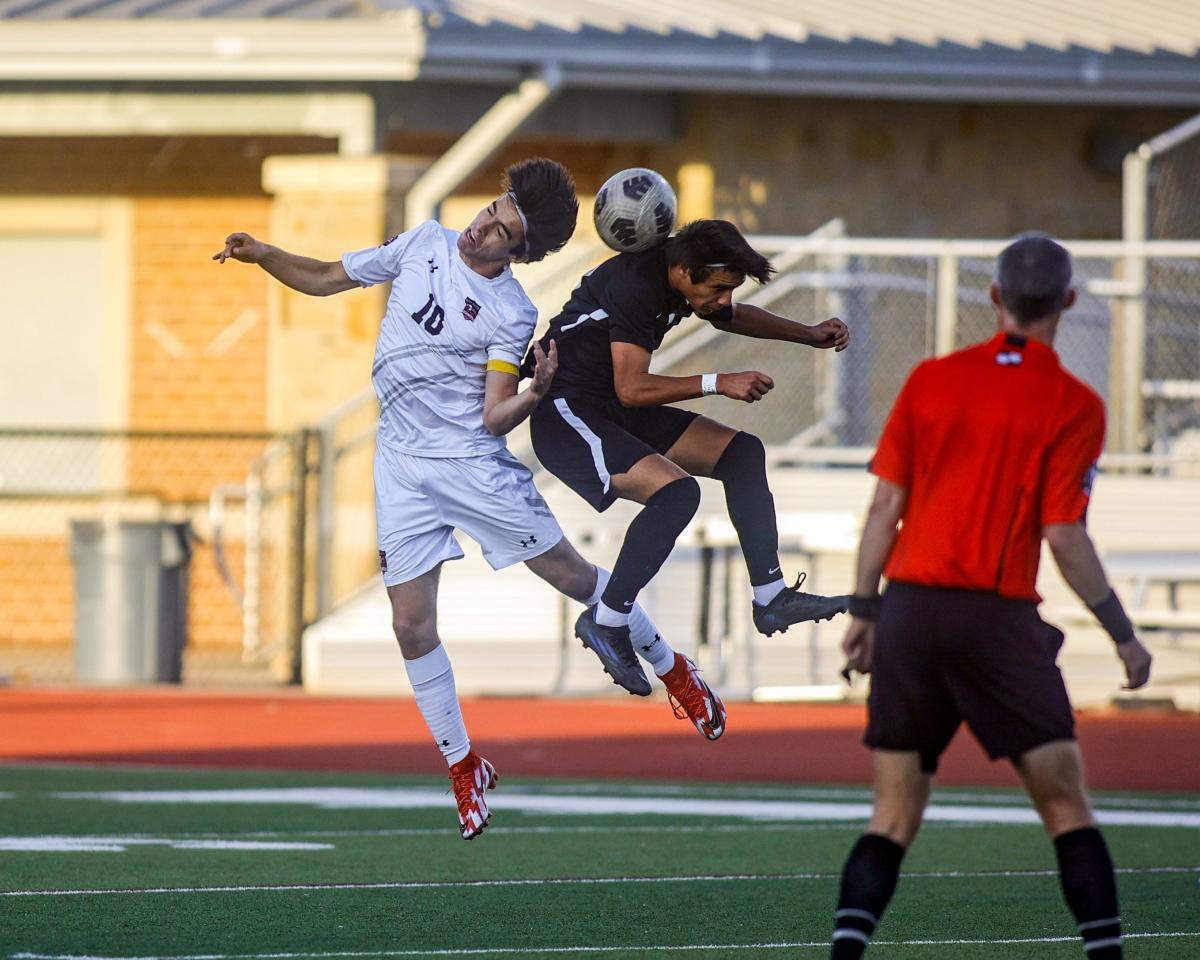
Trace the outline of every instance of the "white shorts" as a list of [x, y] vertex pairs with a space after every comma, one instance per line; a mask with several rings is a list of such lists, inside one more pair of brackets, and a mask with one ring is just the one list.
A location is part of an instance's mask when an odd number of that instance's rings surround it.
[[554, 547], [564, 537], [561, 528], [534, 485], [531, 472], [509, 451], [469, 458], [435, 458], [410, 456], [378, 443], [374, 462], [377, 532], [381, 570], [385, 585], [397, 585], [417, 578], [443, 562], [465, 556], [454, 535], [455, 527], [464, 531], [482, 547], [483, 555], [494, 570], [532, 559]]

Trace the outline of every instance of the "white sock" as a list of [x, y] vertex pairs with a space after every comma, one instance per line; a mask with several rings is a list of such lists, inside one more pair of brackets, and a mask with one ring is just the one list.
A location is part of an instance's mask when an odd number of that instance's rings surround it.
[[[661, 676], [674, 667], [675, 651], [663, 638], [640, 603], [635, 603], [628, 617], [628, 624], [633, 645], [639, 656], [652, 666], [656, 675]], [[600, 604], [600, 598], [610, 578], [611, 572], [596, 566], [597, 582], [592, 596], [587, 600], [587, 605]], [[597, 622], [601, 622], [599, 616], [599, 607], [597, 613]]]
[[597, 623], [609, 627], [615, 627], [626, 626], [630, 623], [631, 613], [622, 613], [614, 610], [606, 605], [603, 601], [599, 601], [596, 605], [595, 619]]
[[766, 584], [752, 587], [754, 595], [753, 601], [756, 605], [765, 606], [771, 602], [776, 596], [784, 590], [786, 583], [782, 576], [776, 580]]
[[416, 703], [435, 741], [450, 766], [464, 758], [470, 750], [470, 744], [457, 696], [451, 663], [443, 645], [439, 644], [434, 650], [414, 660], [405, 660], [405, 667], [414, 692]]

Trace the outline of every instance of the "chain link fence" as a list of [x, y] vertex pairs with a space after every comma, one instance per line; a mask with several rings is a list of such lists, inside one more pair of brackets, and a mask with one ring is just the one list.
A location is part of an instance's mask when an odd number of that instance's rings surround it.
[[[1163, 256], [1146, 264], [1131, 261], [1126, 272], [1135, 284], [1145, 280], [1146, 300], [1135, 309], [1133, 319], [1146, 325], [1144, 402], [1149, 425], [1146, 431], [1153, 449], [1162, 452], [1181, 444], [1193, 450], [1200, 450], [1200, 328], [1194, 308], [1200, 287], [1193, 261]], [[1125, 233], [1127, 238], [1166, 242], [1200, 241], [1200, 115], [1143, 144], [1125, 163]]]
[[[0, 683], [126, 682], [172, 680], [201, 685], [259, 684], [289, 681], [293, 678], [301, 577], [305, 503], [295, 495], [305, 477], [308, 435], [11, 429], [0, 430]], [[136, 647], [171, 617], [170, 605], [179, 606], [180, 635], [159, 642], [183, 642], [176, 670], [140, 661], [138, 651], [92, 650], [98, 644]], [[108, 669], [124, 656], [117, 675]]]
[[[655, 359], [654, 371], [680, 376], [706, 370], [761, 370], [772, 376], [777, 386], [761, 405], [724, 405], [716, 413], [710, 400], [685, 404], [782, 447], [873, 448], [886, 416], [909, 370], [924, 358], [988, 339], [997, 329], [989, 291], [1001, 242], [961, 241], [890, 241], [827, 237], [798, 239], [775, 255], [782, 268], [776, 280], [745, 299], [803, 323], [840, 315], [854, 331], [853, 347], [842, 354], [723, 334], [694, 317], [669, 339]], [[1056, 347], [1066, 367], [1105, 397], [1115, 426], [1130, 418], [1136, 426], [1126, 437], [1116, 428], [1110, 433], [1109, 452], [1132, 456], [1193, 464], [1200, 454], [1193, 411], [1174, 402], [1197, 388], [1200, 365], [1200, 243], [1176, 243], [1163, 247], [1104, 242], [1070, 243], [1079, 299], [1061, 323]], [[1130, 258], [1138, 259], [1145, 282], [1135, 292], [1128, 280]], [[768, 238], [759, 248], [781, 244]]]

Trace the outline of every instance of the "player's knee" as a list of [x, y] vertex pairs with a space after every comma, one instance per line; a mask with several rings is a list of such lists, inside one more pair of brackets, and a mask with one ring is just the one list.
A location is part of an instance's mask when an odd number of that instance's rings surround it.
[[414, 618], [404, 613], [393, 612], [393, 631], [405, 659], [415, 659], [431, 651], [438, 643], [436, 632], [427, 618]]
[[669, 500], [671, 505], [681, 516], [686, 515], [684, 523], [693, 516], [699, 507], [701, 496], [701, 491], [698, 481], [693, 477], [689, 475], [677, 479], [664, 486], [655, 494], [654, 499], [659, 500]]
[[906, 849], [913, 843], [921, 826], [922, 814], [921, 810], [911, 811], [888, 810], [882, 811], [877, 809], [869, 824], [869, 832], [883, 836]]
[[724, 483], [752, 478], [766, 477], [766, 456], [764, 443], [756, 436], [745, 432], [738, 432], [729, 442], [713, 470], [713, 477]]

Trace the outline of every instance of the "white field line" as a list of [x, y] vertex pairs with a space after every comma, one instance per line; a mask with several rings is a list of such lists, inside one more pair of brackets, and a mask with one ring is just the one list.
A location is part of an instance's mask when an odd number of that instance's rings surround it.
[[55, 835], [36, 836], [0, 836], [0, 852], [47, 852], [51, 853], [106, 852], [123, 852], [130, 846], [166, 846], [172, 849], [181, 850], [266, 851], [310, 851], [335, 849], [332, 844], [307, 842], [254, 840], [232, 840], [224, 838], [168, 838], [122, 835], [103, 836], [87, 835], [77, 836]]
[[[621, 952], [644, 954], [669, 952], [731, 950], [777, 950], [805, 948], [829, 949], [829, 941], [790, 941], [782, 942], [668, 945], [522, 947], [512, 948], [497, 947], [449, 949], [316, 952], [277, 952], [267, 953], [111, 956], [71, 954], [50, 954], [26, 952], [10, 954], [10, 960], [302, 960], [364, 960], [374, 958], [497, 956], [527, 956], [551, 954], [600, 954]], [[995, 940], [968, 939], [872, 940], [872, 948], [896, 946], [1020, 945], [1079, 942], [1077, 935], [1033, 938], [1012, 938]], [[1167, 932], [1125, 933], [1124, 939], [1159, 939], [1200, 938], [1200, 930]]]
[[[573, 794], [590, 794], [632, 796], [683, 796], [723, 798], [748, 798], [843, 800], [849, 799], [869, 802], [873, 795], [871, 787], [774, 786], [759, 784], [698, 784], [655, 782], [572, 781], [568, 784], [556, 783], [540, 788], [526, 784], [516, 790], [532, 795], [549, 794], [568, 789]], [[0, 758], [0, 765], [36, 769], [159, 772], [179, 773], [179, 768], [152, 764], [99, 764]], [[1091, 797], [1094, 807], [1113, 807], [1200, 811], [1200, 799], [1163, 797], [1158, 798], [1112, 796], [1101, 794]], [[1003, 805], [1028, 806], [1030, 801], [1022, 791], [956, 793], [934, 789], [934, 801], [943, 804], [968, 804], [984, 802]], [[16, 796], [0, 793], [0, 800]]]
[[[530, 794], [499, 791], [488, 803], [494, 810], [553, 815], [646, 815], [718, 817], [759, 821], [860, 821], [870, 819], [872, 808], [869, 802], [838, 802], [720, 799], [650, 796], [580, 796], [573, 793], [551, 794]], [[418, 788], [299, 787], [278, 788], [69, 792], [54, 794], [57, 798], [137, 804], [273, 804], [314, 806], [323, 809], [408, 809], [443, 808], [453, 804], [446, 791]], [[945, 804], [938, 803], [928, 806], [924, 820], [997, 824], [1039, 824], [1036, 812], [1030, 807]], [[1096, 816], [1101, 824], [1164, 827], [1200, 827], [1200, 811], [1099, 809]]]
[[[448, 881], [412, 881], [200, 886], [190, 887], [59, 889], [0, 891], [0, 898], [224, 893], [357, 890], [414, 890], [638, 884], [828, 880], [840, 878], [841, 873], [821, 872], [785, 874], [735, 874], [629, 877], [532, 878]], [[904, 881], [924, 879], [1001, 878], [1027, 878], [1058, 877], [1057, 870], [1025, 870], [967, 871], [934, 871], [903, 873]], [[1116, 868], [1117, 874], [1200, 874], [1200, 867], [1162, 866], [1158, 867]]]
[[[0, 835], [0, 852], [35, 848], [29, 844], [44, 844], [46, 849], [53, 849], [56, 843], [75, 844], [81, 849], [87, 846], [153, 844], [195, 848], [202, 844], [229, 843], [228, 849], [324, 849], [330, 845], [317, 843], [295, 843], [300, 837], [307, 841], [368, 838], [404, 837], [441, 837], [460, 834], [458, 827], [387, 828], [348, 830], [247, 831], [226, 833], [210, 832], [180, 833], [169, 836], [143, 833], [99, 834]], [[489, 826], [487, 835], [606, 835], [614, 833], [627, 834], [726, 834], [786, 832], [857, 831], [862, 829], [862, 823], [767, 823], [673, 825], [625, 825], [619, 823], [600, 825], [553, 825], [514, 827]], [[945, 830], [977, 829], [975, 824], [934, 824]]]

